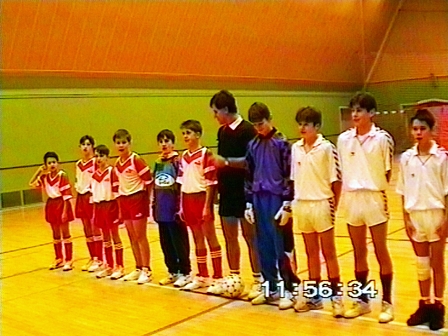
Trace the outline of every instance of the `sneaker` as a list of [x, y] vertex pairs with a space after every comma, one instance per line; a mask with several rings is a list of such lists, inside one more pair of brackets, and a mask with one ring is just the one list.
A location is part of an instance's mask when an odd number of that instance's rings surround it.
[[63, 267], [64, 265], [63, 260], [61, 259], [57, 259], [49, 266], [49, 270], [52, 270]]
[[343, 300], [341, 296], [334, 296], [331, 298], [332, 306], [332, 314], [334, 318], [344, 317], [344, 312], [345, 314]]
[[298, 300], [294, 306], [295, 311], [300, 312], [307, 312], [311, 310], [318, 310], [323, 309], [323, 302], [322, 298], [318, 297], [320, 298], [308, 298], [305, 300]]
[[62, 269], [64, 270], [62, 271], [71, 271], [73, 268], [73, 261], [67, 261], [64, 265]]
[[345, 318], [355, 318], [362, 315], [367, 314], [371, 312], [370, 304], [360, 299], [358, 299], [353, 302], [352, 308], [346, 311], [344, 315]]
[[106, 267], [106, 268], [98, 272], [96, 275], [97, 278], [103, 278], [109, 276], [111, 276], [113, 273], [113, 269], [110, 267]]
[[385, 301], [382, 301], [382, 305], [381, 312], [379, 316], [379, 323], [386, 323], [391, 322], [394, 318], [394, 313], [392, 304], [389, 303]]
[[222, 278], [220, 279], [213, 279], [212, 284], [208, 287], [207, 292], [207, 294], [220, 295], [221, 295], [224, 293], [224, 289], [222, 284], [224, 280]]
[[208, 278], [203, 277], [199, 276], [196, 276], [191, 282], [183, 287], [184, 290], [189, 291], [201, 288], [203, 288], [207, 287], [209, 283]]
[[152, 279], [152, 273], [148, 268], [144, 267], [143, 266], [142, 272], [141, 270], [140, 275], [137, 281], [138, 284], [144, 284], [150, 282]]
[[444, 326], [444, 322], [445, 308], [444, 306], [441, 302], [437, 301], [435, 303], [431, 305], [431, 312], [429, 322], [429, 328], [432, 330], [438, 330], [443, 328]]
[[134, 281], [139, 279], [141, 271], [140, 269], [137, 269], [124, 276], [123, 279], [125, 281]]
[[122, 266], [116, 266], [113, 271], [113, 272], [110, 277], [111, 280], [117, 280], [125, 276], [124, 269]]
[[251, 287], [248, 294], [248, 299], [251, 300], [257, 298], [261, 293], [262, 295], [262, 282], [258, 281], [260, 280], [255, 280], [251, 286]]
[[168, 277], [162, 278], [159, 282], [159, 284], [163, 286], [163, 285], [167, 285], [170, 284], [175, 283], [179, 276], [178, 274], [170, 273], [166, 276]]
[[274, 292], [271, 292], [269, 296], [267, 297], [262, 293], [258, 296], [255, 298], [251, 300], [252, 305], [258, 305], [266, 303], [272, 303], [279, 300], [280, 299], [280, 295], [278, 291]]
[[187, 275], [179, 274], [177, 280], [173, 283], [174, 287], [180, 288], [184, 287], [192, 282], [193, 280], [192, 276], [188, 274]]
[[431, 309], [431, 304], [426, 304], [423, 300], [419, 300], [419, 307], [414, 314], [413, 313], [407, 321], [407, 325], [410, 326], [415, 326], [420, 325], [426, 323], [430, 321]]
[[89, 268], [88, 267], [87, 271], [92, 273], [93, 272], [99, 271], [101, 267], [103, 264], [102, 262], [96, 259], [91, 263], [91, 264]]
[[284, 310], [292, 308], [294, 305], [294, 301], [293, 296], [291, 292], [286, 290], [285, 292], [285, 296], [281, 298], [280, 298], [278, 307], [280, 310]]
[[81, 270], [84, 271], [88, 271], [88, 270], [94, 261], [93, 259], [89, 259], [87, 263], [81, 267]]

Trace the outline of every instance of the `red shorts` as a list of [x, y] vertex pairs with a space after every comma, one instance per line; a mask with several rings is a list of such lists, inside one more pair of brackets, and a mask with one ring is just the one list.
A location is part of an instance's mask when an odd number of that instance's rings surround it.
[[[48, 198], [46, 203], [45, 210], [45, 217], [47, 222], [51, 224], [62, 224], [62, 216], [64, 205], [64, 201], [62, 197], [57, 198]], [[73, 221], [74, 219], [71, 203], [68, 201], [67, 208], [67, 222]]]
[[118, 199], [121, 212], [121, 220], [137, 220], [149, 217], [149, 201], [147, 192], [146, 191], [140, 191], [136, 193], [130, 195], [124, 196], [120, 196]]
[[106, 201], [94, 204], [94, 225], [99, 228], [104, 230], [105, 229], [110, 229], [113, 225], [117, 225], [119, 221], [118, 218], [119, 213], [118, 208], [118, 204], [116, 200]]
[[198, 193], [193, 193], [189, 194], [185, 193], [182, 194], [182, 211], [184, 218], [186, 224], [191, 227], [194, 226], [198, 226], [202, 225], [203, 221], [203, 212], [205, 204], [206, 198], [206, 192], [200, 192]]
[[84, 194], [78, 194], [76, 198], [75, 211], [76, 218], [85, 219], [90, 219], [90, 221], [93, 217], [93, 204], [91, 203], [90, 202], [92, 194], [88, 192]]

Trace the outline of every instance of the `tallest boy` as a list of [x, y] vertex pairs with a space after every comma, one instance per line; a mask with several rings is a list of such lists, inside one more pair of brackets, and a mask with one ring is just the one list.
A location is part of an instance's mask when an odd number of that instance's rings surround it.
[[[263, 281], [261, 274], [256, 239], [255, 226], [247, 221], [244, 217], [246, 206], [244, 189], [245, 169], [231, 167], [232, 160], [238, 161], [245, 158], [248, 144], [255, 136], [256, 132], [252, 124], [242, 118], [237, 109], [235, 99], [229, 91], [221, 90], [212, 97], [210, 105], [215, 117], [221, 126], [218, 132], [218, 156], [215, 163], [219, 167], [218, 174], [218, 190], [220, 198], [219, 207], [219, 213], [226, 243], [226, 252], [231, 274], [240, 275], [240, 248], [238, 240], [239, 223], [241, 223], [242, 232], [248, 247], [254, 282], [249, 293], [249, 300], [257, 297], [261, 292], [261, 285]], [[216, 288], [216, 294], [222, 294], [221, 288]]]

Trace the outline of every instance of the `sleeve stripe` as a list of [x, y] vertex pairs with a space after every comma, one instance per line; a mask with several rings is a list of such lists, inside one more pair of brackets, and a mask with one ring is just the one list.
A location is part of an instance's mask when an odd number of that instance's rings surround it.
[[138, 172], [138, 175], [141, 176], [149, 171], [149, 167], [146, 166], [145, 168]]

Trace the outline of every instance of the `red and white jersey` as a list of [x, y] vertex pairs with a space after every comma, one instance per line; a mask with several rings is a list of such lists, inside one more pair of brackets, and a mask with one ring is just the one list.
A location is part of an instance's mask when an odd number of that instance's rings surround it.
[[69, 180], [67, 174], [63, 170], [59, 170], [59, 172], [52, 178], [49, 173], [40, 176], [38, 181], [40, 181], [38, 185], [44, 189], [49, 198], [54, 198], [63, 197], [63, 201], [72, 198], [71, 188]]
[[419, 210], [442, 209], [446, 208], [445, 198], [448, 194], [448, 152], [433, 142], [428, 156], [419, 156], [417, 146], [412, 147], [401, 155], [400, 164], [400, 169], [397, 183], [396, 192], [404, 196], [404, 209], [409, 212]]
[[372, 124], [371, 130], [365, 135], [361, 137], [358, 136], [355, 128], [350, 129], [342, 133], [339, 137], [337, 146], [341, 162], [342, 174], [343, 191], [367, 190], [376, 191], [382, 191], [386, 189], [388, 184], [386, 177], [387, 172], [391, 170], [393, 155], [394, 143], [390, 134], [384, 130], [379, 128]]
[[133, 153], [122, 163], [120, 158], [118, 158], [115, 165], [115, 172], [118, 178], [119, 185], [118, 188], [118, 194], [127, 196], [143, 190], [144, 190], [147, 185], [151, 184], [152, 180], [152, 176], [149, 168], [144, 161], [137, 153]]
[[212, 152], [205, 147], [203, 147], [191, 153], [189, 150], [184, 151], [179, 167], [179, 171], [177, 179], [177, 182], [181, 184], [181, 192], [188, 193], [196, 193], [206, 191], [207, 186], [213, 185], [217, 185], [216, 168], [212, 160]]
[[97, 168], [96, 165], [96, 161], [94, 157], [87, 161], [78, 160], [76, 164], [76, 173], [75, 188], [78, 194], [84, 194], [91, 191], [90, 188], [91, 183], [91, 179], [93, 174]]
[[94, 203], [98, 203], [104, 201], [110, 201], [115, 199], [118, 195], [118, 178], [113, 167], [109, 166], [103, 171], [97, 169], [92, 176], [91, 185], [92, 199]]

